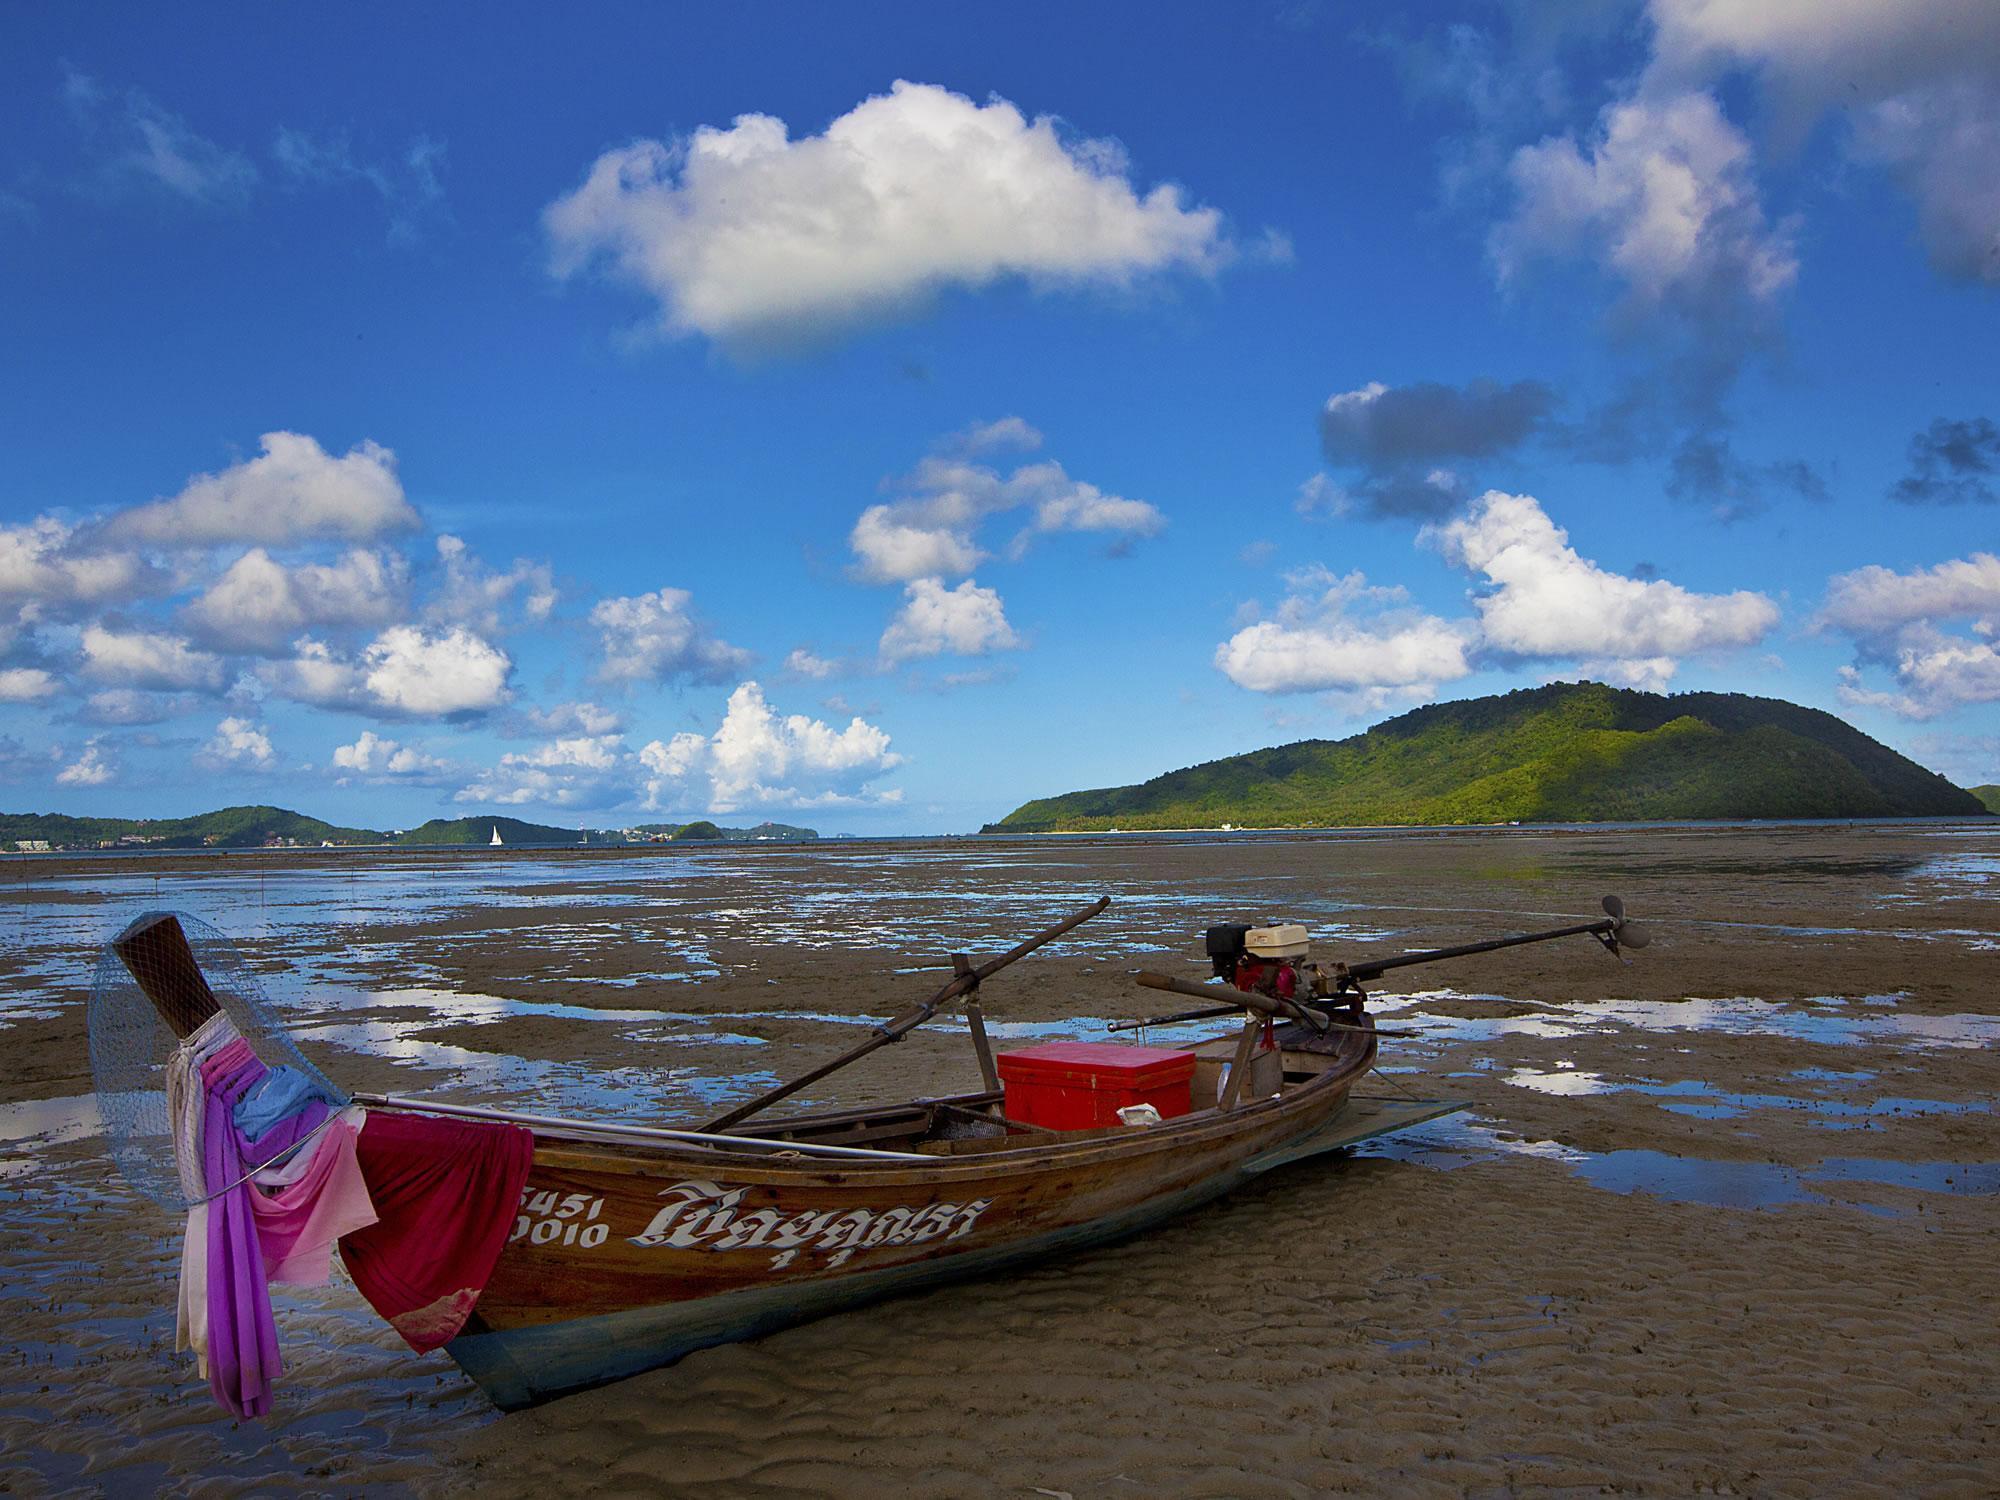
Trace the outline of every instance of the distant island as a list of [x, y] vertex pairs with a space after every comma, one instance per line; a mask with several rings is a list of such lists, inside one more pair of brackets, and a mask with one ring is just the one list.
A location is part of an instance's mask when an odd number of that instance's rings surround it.
[[644, 824], [613, 830], [562, 828], [497, 815], [432, 820], [412, 830], [392, 832], [346, 827], [273, 806], [241, 806], [183, 818], [159, 819], [88, 818], [54, 814], [0, 814], [0, 847], [23, 852], [90, 851], [108, 849], [218, 849], [377, 846], [409, 847], [526, 846], [610, 847], [673, 842], [796, 842], [818, 840], [817, 830], [767, 821], [750, 828], [727, 828], [705, 820], [682, 824]]
[[1164, 774], [1138, 785], [1075, 792], [1030, 801], [982, 831], [992, 833], [1181, 829], [1977, 815], [2000, 811], [1992, 787], [1969, 793], [1825, 712], [1770, 698], [1701, 692], [1659, 695], [1585, 681], [1419, 708], [1346, 739], [1301, 741]]

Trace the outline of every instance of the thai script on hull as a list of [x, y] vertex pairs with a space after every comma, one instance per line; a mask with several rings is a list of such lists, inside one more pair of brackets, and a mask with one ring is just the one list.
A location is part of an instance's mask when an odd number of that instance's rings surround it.
[[749, 1187], [726, 1187], [704, 1180], [681, 1181], [661, 1192], [664, 1201], [644, 1230], [628, 1239], [637, 1246], [718, 1251], [757, 1250], [773, 1252], [772, 1269], [788, 1265], [800, 1252], [830, 1254], [829, 1266], [841, 1265], [858, 1250], [909, 1245], [940, 1239], [957, 1239], [969, 1234], [992, 1200], [874, 1208], [795, 1209], [768, 1207], [741, 1211]]

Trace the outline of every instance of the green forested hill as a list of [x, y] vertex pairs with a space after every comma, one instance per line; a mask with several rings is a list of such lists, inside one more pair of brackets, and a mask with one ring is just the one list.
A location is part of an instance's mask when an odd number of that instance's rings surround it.
[[1250, 827], [1741, 818], [1979, 815], [1981, 800], [1826, 713], [1773, 699], [1710, 692], [1660, 695], [1576, 682], [1421, 708], [1345, 740], [1298, 742], [1161, 775], [1140, 785], [1078, 792], [1028, 802], [987, 832], [1217, 827], [1224, 823]]
[[244, 806], [180, 818], [152, 819], [78, 817], [60, 814], [0, 813], [0, 849], [45, 845], [52, 850], [250, 848], [270, 846], [395, 845], [415, 847], [487, 846], [496, 827], [505, 846], [606, 846], [661, 839], [747, 841], [812, 841], [820, 836], [811, 828], [768, 822], [749, 828], [719, 827], [711, 822], [641, 826], [627, 830], [583, 830], [536, 824], [500, 815], [432, 820], [408, 832], [392, 833], [339, 826], [288, 810], [267, 806]]
[[1983, 784], [1969, 789], [1972, 795], [1980, 800], [1989, 812], [2000, 814], [2000, 784]]
[[[588, 836], [576, 829], [534, 824], [505, 816], [484, 816], [453, 819], [434, 819], [397, 836], [394, 843], [407, 846], [447, 846], [488, 845], [496, 828], [505, 845], [540, 845], [553, 844], [574, 845], [588, 841]], [[601, 834], [596, 841], [604, 842]]]
[[11, 848], [16, 841], [37, 840], [59, 847], [90, 849], [102, 846], [177, 848], [241, 848], [287, 843], [315, 846], [325, 841], [338, 844], [378, 844], [387, 840], [384, 833], [337, 826], [302, 814], [270, 806], [239, 806], [183, 818], [155, 819], [88, 818], [54, 814], [0, 814], [0, 842]]

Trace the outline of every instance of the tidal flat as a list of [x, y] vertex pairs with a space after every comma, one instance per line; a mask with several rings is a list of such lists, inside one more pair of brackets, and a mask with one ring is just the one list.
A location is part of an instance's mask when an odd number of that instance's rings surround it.
[[[1990, 1494], [2000, 1466], [2000, 1359], [1989, 1296], [2000, 1217], [2000, 825], [1907, 824], [953, 840], [620, 851], [275, 851], [242, 855], [8, 859], [0, 878], [0, 1493], [813, 1495], [1828, 1494]], [[987, 984], [982, 996], [997, 1041], [1104, 1036], [1103, 1023], [1164, 1008], [1128, 979], [1141, 966], [1202, 977], [1201, 930], [1214, 920], [1286, 918], [1309, 926], [1318, 958], [1376, 955], [1590, 918], [1602, 894], [1619, 893], [1654, 941], [1619, 962], [1585, 937], [1394, 972], [1371, 997], [1390, 1039], [1362, 1092], [1463, 1100], [1463, 1112], [1351, 1153], [1296, 1165], [1130, 1243], [828, 1319], [505, 1418], [441, 1355], [413, 1356], [343, 1282], [275, 1298], [288, 1369], [268, 1421], [233, 1423], [172, 1348], [179, 1224], [117, 1175], [94, 1101], [84, 1016], [98, 944], [141, 909], [190, 911], [239, 943], [303, 1051], [346, 1088], [655, 1123], [690, 1122], [837, 1052], [948, 976], [950, 953], [991, 954], [1103, 894], [1108, 912]], [[808, 1093], [821, 1106], [978, 1086], [964, 1025], [953, 1014]]]

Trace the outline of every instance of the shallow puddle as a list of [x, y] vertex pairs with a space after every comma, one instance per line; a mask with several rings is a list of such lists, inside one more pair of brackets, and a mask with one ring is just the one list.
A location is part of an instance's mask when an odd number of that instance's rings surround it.
[[1900, 1211], [1871, 1203], [1856, 1203], [1822, 1189], [1834, 1183], [1881, 1186], [1950, 1195], [2000, 1195], [2000, 1163], [1908, 1162], [1870, 1158], [1827, 1158], [1808, 1168], [1772, 1162], [1745, 1162], [1681, 1156], [1653, 1150], [1583, 1151], [1556, 1141], [1516, 1139], [1475, 1118], [1458, 1117], [1355, 1148], [1358, 1156], [1387, 1158], [1446, 1171], [1507, 1156], [1528, 1156], [1561, 1162], [1585, 1182], [1610, 1192], [1642, 1193], [1668, 1200], [1728, 1208], [1766, 1210], [1797, 1204], [1835, 1204], [1891, 1215]]
[[1545, 1094], [1568, 1097], [1630, 1093], [1660, 1097], [1662, 1109], [1703, 1118], [1731, 1118], [1756, 1109], [1785, 1109], [1838, 1118], [1988, 1113], [1992, 1105], [1982, 1101], [1946, 1101], [1883, 1095], [1863, 1103], [1805, 1096], [1726, 1091], [1704, 1080], [1615, 1079], [1587, 1070], [1559, 1067], [1551, 1071], [1517, 1068], [1502, 1081]]
[[1577, 1003], [1533, 1014], [1460, 1017], [1427, 1013], [1427, 1004], [1466, 1000], [1510, 1005], [1505, 997], [1438, 990], [1376, 998], [1370, 1009], [1428, 1042], [1486, 1041], [1506, 1036], [1557, 1038], [1608, 1032], [1619, 1026], [1652, 1033], [1698, 1032], [1732, 1036], [1765, 1036], [1830, 1045], [1856, 1045], [1889, 1042], [1916, 1047], [1980, 1048], [2000, 1044], [2000, 1017], [1968, 1014], [1935, 1016], [1899, 1012], [1897, 995], [1868, 996], [1854, 1002], [1829, 997], [1788, 1003], [1745, 997], [1667, 1001], [1609, 1000]]

